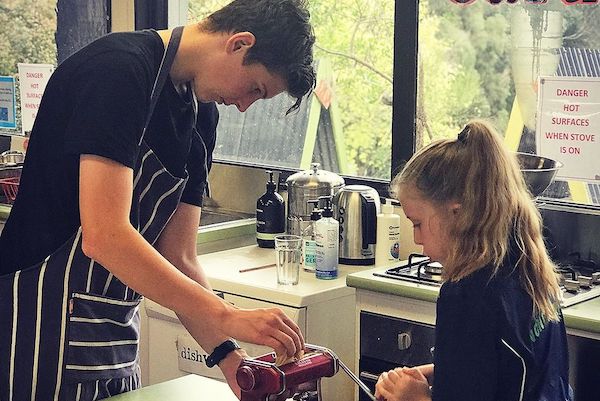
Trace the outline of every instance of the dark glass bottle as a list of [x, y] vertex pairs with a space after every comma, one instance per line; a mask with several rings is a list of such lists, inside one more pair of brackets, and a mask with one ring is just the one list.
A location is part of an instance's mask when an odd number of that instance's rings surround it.
[[266, 171], [269, 176], [269, 180], [266, 185], [266, 193], [261, 196], [257, 201], [256, 206], [256, 234], [258, 246], [264, 248], [274, 248], [274, 236], [285, 233], [285, 203], [281, 195], [275, 192], [276, 185], [273, 179], [273, 171]]

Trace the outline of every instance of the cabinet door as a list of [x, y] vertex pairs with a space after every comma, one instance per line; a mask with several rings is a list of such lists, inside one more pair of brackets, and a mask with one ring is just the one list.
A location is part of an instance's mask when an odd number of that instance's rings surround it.
[[[205, 361], [208, 353], [200, 347], [183, 326], [177, 321], [176, 317], [170, 316], [166, 313], [150, 313], [148, 320], [148, 356], [149, 360], [148, 367], [149, 371], [148, 380], [150, 385], [179, 377], [189, 373], [193, 373], [212, 378], [223, 379], [221, 372], [218, 368], [207, 368]], [[306, 331], [306, 308], [293, 308], [268, 302], [226, 293], [219, 294], [228, 302], [240, 308], [248, 309], [277, 307], [283, 310], [285, 314], [298, 324], [302, 331]], [[272, 351], [271, 348], [240, 342], [241, 346], [247, 351], [250, 356], [258, 356]]]
[[[225, 300], [235, 306], [246, 309], [265, 308], [279, 308], [298, 325], [303, 333], [306, 333], [306, 308], [294, 308], [273, 303], [240, 296], [232, 294], [224, 293], [223, 295]], [[241, 343], [243, 348], [246, 349], [250, 356], [257, 356], [273, 351], [270, 348], [246, 343]]]
[[233, 305], [242, 308], [254, 309], [257, 308], [278, 308], [280, 309], [295, 322], [296, 322], [303, 331], [306, 329], [306, 308], [303, 307], [299, 308], [292, 307], [275, 303], [257, 299], [245, 297], [233, 294], [226, 293], [222, 293], [223, 299]]

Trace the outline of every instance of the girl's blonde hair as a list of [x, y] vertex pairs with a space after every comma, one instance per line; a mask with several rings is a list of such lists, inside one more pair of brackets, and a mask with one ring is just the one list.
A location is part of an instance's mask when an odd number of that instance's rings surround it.
[[555, 321], [559, 319], [558, 306], [561, 297], [555, 266], [548, 255], [543, 239], [541, 217], [526, 186], [515, 155], [505, 148], [500, 137], [486, 121], [475, 120], [468, 123], [457, 139], [440, 140], [422, 149], [413, 156], [391, 184], [391, 192], [396, 194], [402, 191], [413, 191], [438, 206], [446, 205], [450, 202], [460, 204], [459, 210], [448, 221], [449, 253], [444, 265], [444, 280], [457, 281], [489, 264], [494, 265], [494, 274], [498, 273], [513, 241], [518, 249], [516, 267], [524, 288], [533, 300], [534, 312], [546, 319]]

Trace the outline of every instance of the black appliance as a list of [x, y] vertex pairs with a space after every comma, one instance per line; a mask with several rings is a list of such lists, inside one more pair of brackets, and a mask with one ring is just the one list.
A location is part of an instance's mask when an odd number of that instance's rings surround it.
[[[374, 392], [378, 376], [382, 373], [400, 366], [416, 366], [433, 362], [433, 353], [435, 330], [433, 326], [421, 323], [378, 314], [361, 310], [360, 317], [360, 341], [359, 378]], [[368, 397], [361, 391], [359, 395], [359, 401], [370, 401]]]

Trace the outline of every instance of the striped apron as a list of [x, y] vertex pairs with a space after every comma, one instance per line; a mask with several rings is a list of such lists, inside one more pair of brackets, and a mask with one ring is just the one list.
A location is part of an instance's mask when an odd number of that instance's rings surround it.
[[[56, 251], [37, 264], [0, 278], [0, 401], [97, 400], [141, 387], [138, 355], [140, 322], [139, 307], [142, 297], [124, 284], [107, 270], [82, 252], [81, 226], [72, 237]], [[148, 242], [153, 245], [176, 209], [187, 178], [175, 177], [168, 172], [153, 151], [146, 144], [141, 135], [139, 156], [134, 171], [134, 192], [130, 220]], [[182, 27], [175, 29], [163, 58], [153, 89], [144, 131], [148, 125], [158, 97], [166, 79], [180, 40]]]

